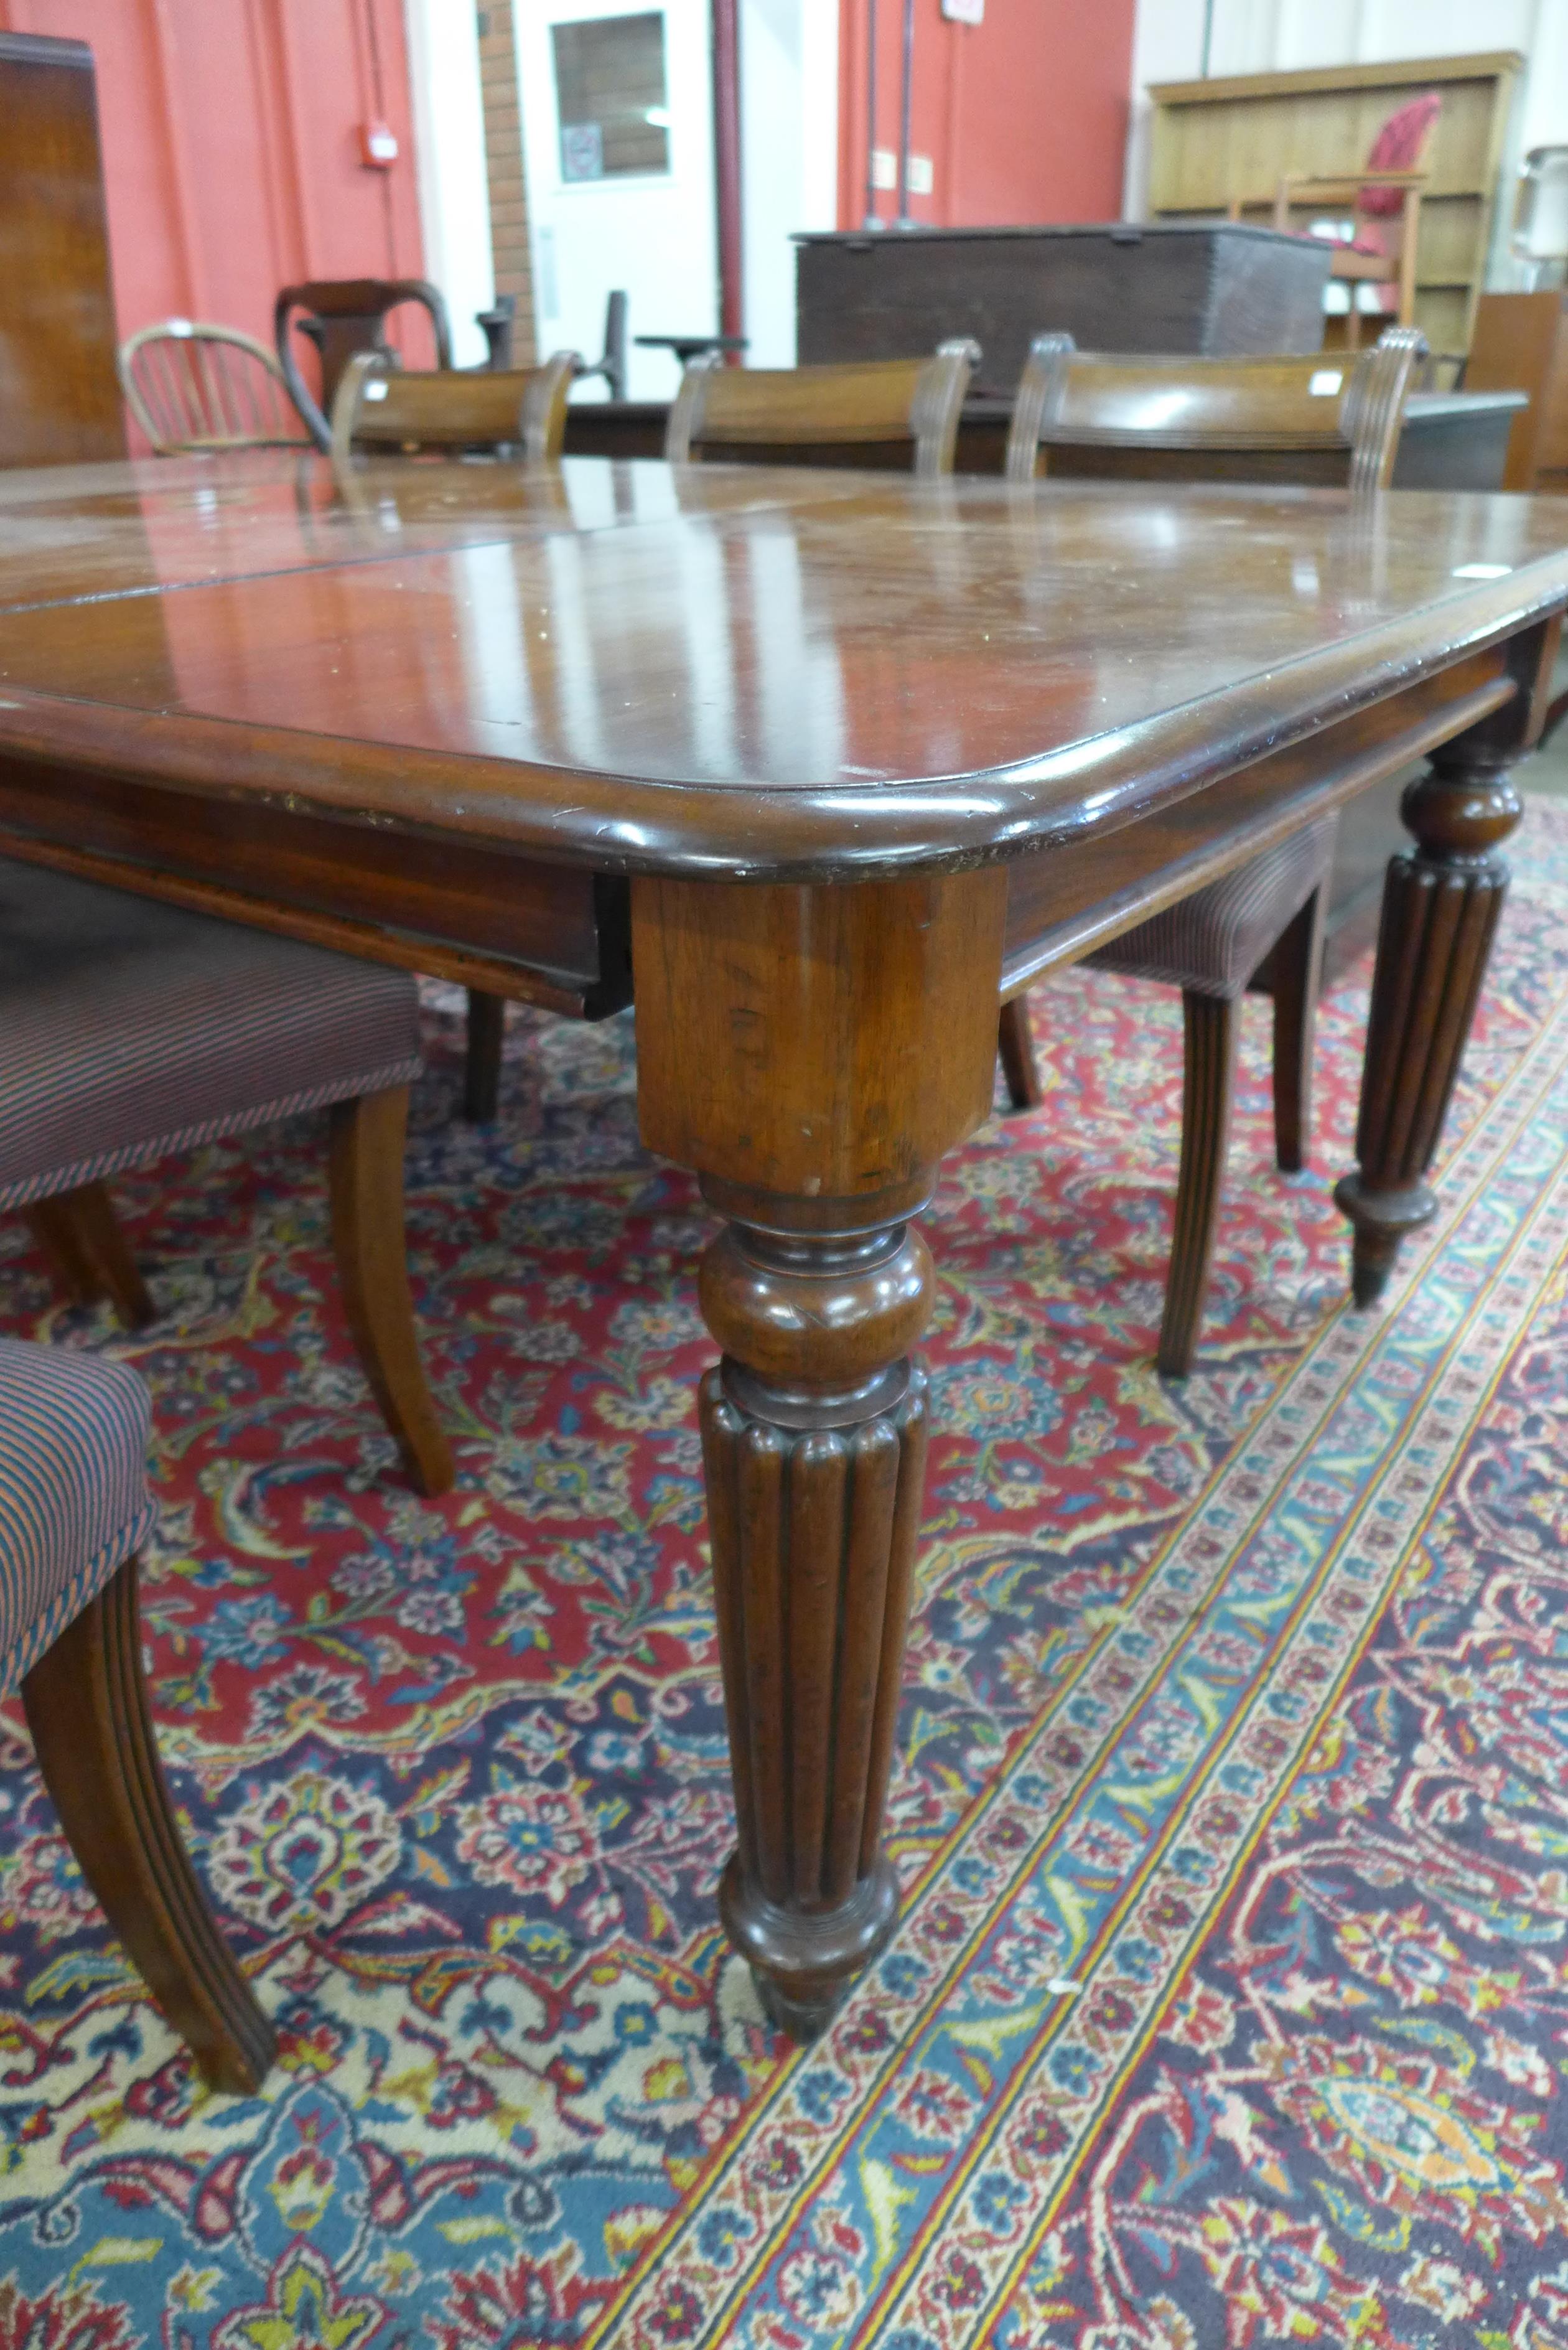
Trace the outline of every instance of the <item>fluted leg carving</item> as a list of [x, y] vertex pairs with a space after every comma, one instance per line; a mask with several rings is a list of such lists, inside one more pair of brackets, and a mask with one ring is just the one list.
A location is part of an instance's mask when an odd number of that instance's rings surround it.
[[869, 1205], [742, 1198], [709, 1186], [735, 1219], [709, 1253], [702, 1274], [703, 1312], [725, 1357], [703, 1380], [701, 1402], [716, 1598], [737, 1810], [738, 1847], [721, 1886], [721, 1908], [730, 1938], [749, 1960], [773, 2018], [800, 2039], [814, 2037], [893, 1929], [898, 1888], [878, 1841], [890, 1770], [923, 1486], [927, 1429], [925, 1376], [909, 1354], [931, 1305], [929, 1255], [905, 1217], [925, 1191]]
[[1426, 1176], [1435, 1154], [1485, 972], [1510, 874], [1498, 848], [1520, 821], [1521, 801], [1501, 767], [1479, 753], [1450, 745], [1405, 794], [1401, 813], [1418, 847], [1392, 859], [1386, 880], [1370, 1014], [1356, 1146], [1358, 1167], [1337, 1186], [1335, 1199], [1355, 1227], [1353, 1287], [1357, 1305], [1375, 1303], [1387, 1284], [1402, 1237], [1431, 1218], [1438, 1202]]

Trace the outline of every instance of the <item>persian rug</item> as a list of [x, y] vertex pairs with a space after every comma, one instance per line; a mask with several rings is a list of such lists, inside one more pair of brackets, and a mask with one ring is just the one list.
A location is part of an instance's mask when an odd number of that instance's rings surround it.
[[14, 1707], [0, 1724], [0, 2350], [522, 2350], [528, 2345], [763, 2350], [1229, 2350], [1277, 2343], [1446, 2350], [1568, 2350], [1568, 1399], [1567, 1395], [1568, 823], [1535, 807], [1444, 1157], [1441, 1217], [1408, 1249], [1386, 1311], [1351, 1314], [1331, 1178], [1350, 1160], [1366, 975], [1324, 1004], [1314, 1172], [1282, 1180], [1271, 1166], [1266, 1004], [1252, 1003], [1212, 1302], [1195, 1377], [1169, 1388], [1152, 1375], [1179, 1128], [1180, 1015], [1171, 993], [1072, 972], [1035, 994], [1046, 1099], [1028, 1118], [997, 1118], [951, 1162], [929, 1225], [943, 1283], [930, 1347], [938, 1427], [889, 1835], [907, 1901], [900, 1935], [815, 2048], [779, 2041], [715, 1927], [714, 1882], [732, 1834], [692, 1399], [710, 1348], [693, 1310], [692, 1265], [710, 1228], [691, 1184], [638, 1147], [629, 1021], [587, 1030], [514, 1015], [504, 1118], [487, 1133], [458, 1124], [459, 1002], [435, 990], [410, 1161], [411, 1246], [428, 1362], [462, 1467], [456, 1492], [432, 1505], [405, 1489], [353, 1359], [330, 1270], [320, 1121], [308, 1118], [116, 1187], [163, 1317], [138, 1339], [57, 1303], [19, 1226], [0, 1233], [5, 1326], [132, 1359], [154, 1389], [163, 1518], [144, 1586], [160, 1739], [190, 1841], [281, 2042], [263, 2098], [208, 2095], [128, 1970], [60, 1842]]

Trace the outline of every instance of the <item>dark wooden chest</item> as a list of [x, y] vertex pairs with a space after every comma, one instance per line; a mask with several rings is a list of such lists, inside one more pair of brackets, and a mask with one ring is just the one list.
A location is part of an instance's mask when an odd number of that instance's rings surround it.
[[1085, 349], [1209, 354], [1312, 352], [1323, 343], [1322, 294], [1332, 263], [1327, 245], [1241, 224], [1122, 224], [811, 234], [796, 237], [798, 359], [801, 364], [919, 355], [950, 336], [970, 336], [982, 348], [977, 388], [1011, 393], [1034, 334], [1064, 329]]

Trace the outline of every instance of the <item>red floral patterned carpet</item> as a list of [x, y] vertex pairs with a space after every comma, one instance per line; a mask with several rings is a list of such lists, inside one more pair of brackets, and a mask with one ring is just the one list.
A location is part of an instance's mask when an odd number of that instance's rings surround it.
[[412, 1248], [430, 1363], [462, 1465], [455, 1493], [428, 1505], [403, 1488], [348, 1349], [326, 1251], [322, 1129], [309, 1118], [118, 1188], [163, 1318], [138, 1342], [56, 1304], [19, 1225], [0, 1232], [5, 1326], [133, 1358], [154, 1388], [164, 1517], [145, 1587], [160, 1733], [190, 1838], [283, 2044], [264, 2099], [208, 2095], [130, 1977], [59, 1843], [14, 1707], [0, 1723], [0, 2350], [392, 2350], [736, 2344], [758, 2350], [1209, 2350], [1272, 2343], [1568, 2350], [1568, 1733], [1563, 1164], [1568, 1121], [1568, 828], [1537, 808], [1445, 1157], [1443, 1217], [1411, 1253], [1386, 1314], [1350, 1315], [1330, 1179], [1348, 1162], [1364, 996], [1353, 984], [1325, 1007], [1316, 1170], [1286, 1181], [1270, 1165], [1265, 1005], [1253, 1003], [1212, 1311], [1197, 1377], [1168, 1390], [1151, 1374], [1178, 1134], [1179, 1006], [1168, 993], [1070, 973], [1034, 997], [1048, 1094], [1037, 1115], [994, 1122], [951, 1164], [929, 1226], [944, 1284], [930, 1349], [940, 1420], [891, 1828], [908, 1911], [901, 1936], [815, 2049], [779, 2043], [714, 1929], [713, 1884], [732, 1835], [691, 1396], [705, 1342], [691, 1276], [708, 1226], [690, 1184], [637, 1146], [629, 1022], [587, 1030], [514, 1017], [504, 1121], [485, 1135], [456, 1124], [457, 1003], [435, 992], [410, 1162]]

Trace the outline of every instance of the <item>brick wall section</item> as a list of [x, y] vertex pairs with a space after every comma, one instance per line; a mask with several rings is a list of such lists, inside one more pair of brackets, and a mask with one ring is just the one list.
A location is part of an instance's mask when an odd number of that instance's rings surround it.
[[478, 10], [479, 50], [496, 295], [512, 294], [517, 300], [513, 363], [523, 366], [534, 363], [537, 352], [527, 223], [512, 0], [490, 0]]

